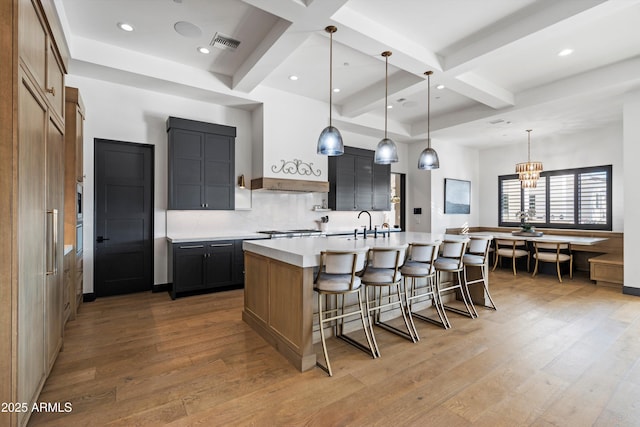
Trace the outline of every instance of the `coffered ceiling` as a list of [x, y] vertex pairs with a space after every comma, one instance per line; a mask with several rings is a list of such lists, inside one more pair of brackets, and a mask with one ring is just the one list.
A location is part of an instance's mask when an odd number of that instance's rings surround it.
[[[375, 135], [383, 129], [385, 65], [380, 53], [389, 49], [389, 129], [394, 140], [409, 142], [425, 141], [428, 86], [423, 72], [432, 69], [431, 137], [480, 148], [525, 140], [525, 129], [533, 128], [538, 136], [582, 131], [621, 120], [623, 93], [640, 88], [640, 0], [191, 0], [54, 0], [71, 50], [70, 73], [117, 82], [248, 109], [260, 102], [257, 88], [265, 86], [328, 102], [329, 40], [324, 27], [335, 24], [333, 61], [334, 67], [334, 119], [339, 127]], [[236, 51], [209, 45], [215, 34], [226, 35], [240, 42]], [[124, 22], [131, 24], [135, 31], [123, 32], [116, 24]], [[574, 52], [564, 57], [557, 54], [565, 48]], [[208, 47], [210, 54], [199, 53], [198, 47]]]

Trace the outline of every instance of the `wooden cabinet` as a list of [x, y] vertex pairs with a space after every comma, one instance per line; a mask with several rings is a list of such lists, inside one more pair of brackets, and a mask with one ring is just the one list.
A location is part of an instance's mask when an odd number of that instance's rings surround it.
[[63, 131], [55, 121], [51, 119], [48, 122], [48, 130], [45, 148], [45, 162], [46, 212], [47, 218], [45, 244], [46, 259], [45, 284], [45, 298], [46, 328], [45, 335], [47, 351], [47, 355], [45, 368], [48, 374], [62, 345], [63, 327], [64, 321], [63, 312], [64, 308], [63, 295], [63, 265], [64, 249], [63, 238], [64, 220], [63, 216], [64, 208], [64, 195], [63, 191], [64, 173], [64, 138]]
[[336, 210], [349, 211], [369, 210], [380, 211], [390, 210], [390, 165], [379, 165], [374, 163], [374, 151], [350, 147], [345, 147], [345, 153], [340, 156], [329, 157], [329, 172], [330, 190], [328, 198], [329, 208]]
[[220, 288], [242, 285], [244, 281], [244, 263], [242, 255], [242, 240], [225, 240], [221, 241], [189, 242], [169, 244], [169, 276], [172, 280], [171, 295], [173, 299], [181, 294], [187, 292]]
[[[66, 45], [57, 43], [50, 31], [59, 31], [57, 20], [46, 19], [52, 4], [38, 0], [18, 0], [0, 3], [0, 37], [4, 48], [0, 53], [0, 125], [0, 156], [5, 167], [0, 168], [0, 192], [5, 199], [0, 210], [0, 304], [3, 308], [0, 314], [0, 339], [5, 345], [0, 345], [0, 402], [23, 402], [29, 409], [37, 401], [41, 390], [61, 347], [64, 316], [63, 257], [64, 138], [65, 124], [63, 118], [65, 61], [68, 56]], [[30, 412], [0, 412], [0, 425], [27, 425]]]
[[82, 230], [81, 199], [83, 180], [83, 161], [82, 157], [83, 149], [83, 127], [85, 116], [85, 108], [79, 90], [73, 87], [65, 87], [65, 157], [64, 162], [65, 166], [64, 189], [64, 221], [65, 225], [64, 240], [65, 245], [74, 245], [75, 259], [71, 264], [72, 296], [70, 311], [70, 318], [75, 319], [78, 310], [82, 302], [83, 293], [82, 268], [82, 258], [83, 254], [82, 247]]
[[167, 123], [169, 158], [169, 197], [168, 208], [186, 210], [233, 210], [235, 206], [235, 144], [236, 128], [227, 126], [195, 121], [173, 117], [169, 117]]

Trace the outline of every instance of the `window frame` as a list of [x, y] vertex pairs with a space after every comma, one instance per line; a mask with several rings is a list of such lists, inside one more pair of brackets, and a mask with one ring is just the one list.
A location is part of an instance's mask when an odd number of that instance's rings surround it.
[[[548, 171], [541, 172], [540, 176], [545, 178], [545, 220], [543, 223], [537, 222], [533, 225], [540, 228], [612, 231], [612, 165], [597, 166]], [[605, 172], [607, 181], [606, 184], [606, 224], [577, 224], [580, 217], [580, 193], [578, 184], [580, 175], [594, 172]], [[549, 177], [558, 175], [573, 175], [574, 179], [574, 219], [572, 223], [568, 224], [550, 223], [550, 200], [549, 195], [550, 181]], [[498, 175], [498, 225], [501, 227], [516, 227], [520, 225], [519, 220], [507, 221], [502, 220], [503, 181], [518, 179], [518, 174]], [[521, 212], [525, 203], [524, 189], [520, 188], [520, 208]]]

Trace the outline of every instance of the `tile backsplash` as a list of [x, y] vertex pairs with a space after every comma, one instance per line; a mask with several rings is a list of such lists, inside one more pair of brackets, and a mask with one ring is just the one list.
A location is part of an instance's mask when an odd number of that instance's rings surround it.
[[[241, 235], [262, 230], [313, 229], [320, 229], [320, 217], [329, 216], [328, 231], [351, 231], [364, 225], [368, 225], [368, 216], [363, 215], [358, 219], [358, 212], [344, 211], [314, 211], [314, 206], [321, 206], [328, 196], [323, 193], [287, 193], [263, 191], [251, 191], [251, 209], [247, 210], [223, 211], [178, 211], [170, 210], [166, 212], [167, 237], [201, 237], [225, 235]], [[380, 226], [384, 222], [388, 222], [389, 212], [371, 212], [372, 218], [372, 224]]]

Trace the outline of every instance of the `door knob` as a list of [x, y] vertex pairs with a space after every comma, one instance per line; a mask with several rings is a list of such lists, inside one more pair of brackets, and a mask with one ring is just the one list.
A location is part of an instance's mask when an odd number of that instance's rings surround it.
[[106, 240], [110, 240], [109, 238], [105, 238], [102, 236], [97, 236], [96, 241], [96, 242], [100, 243]]

